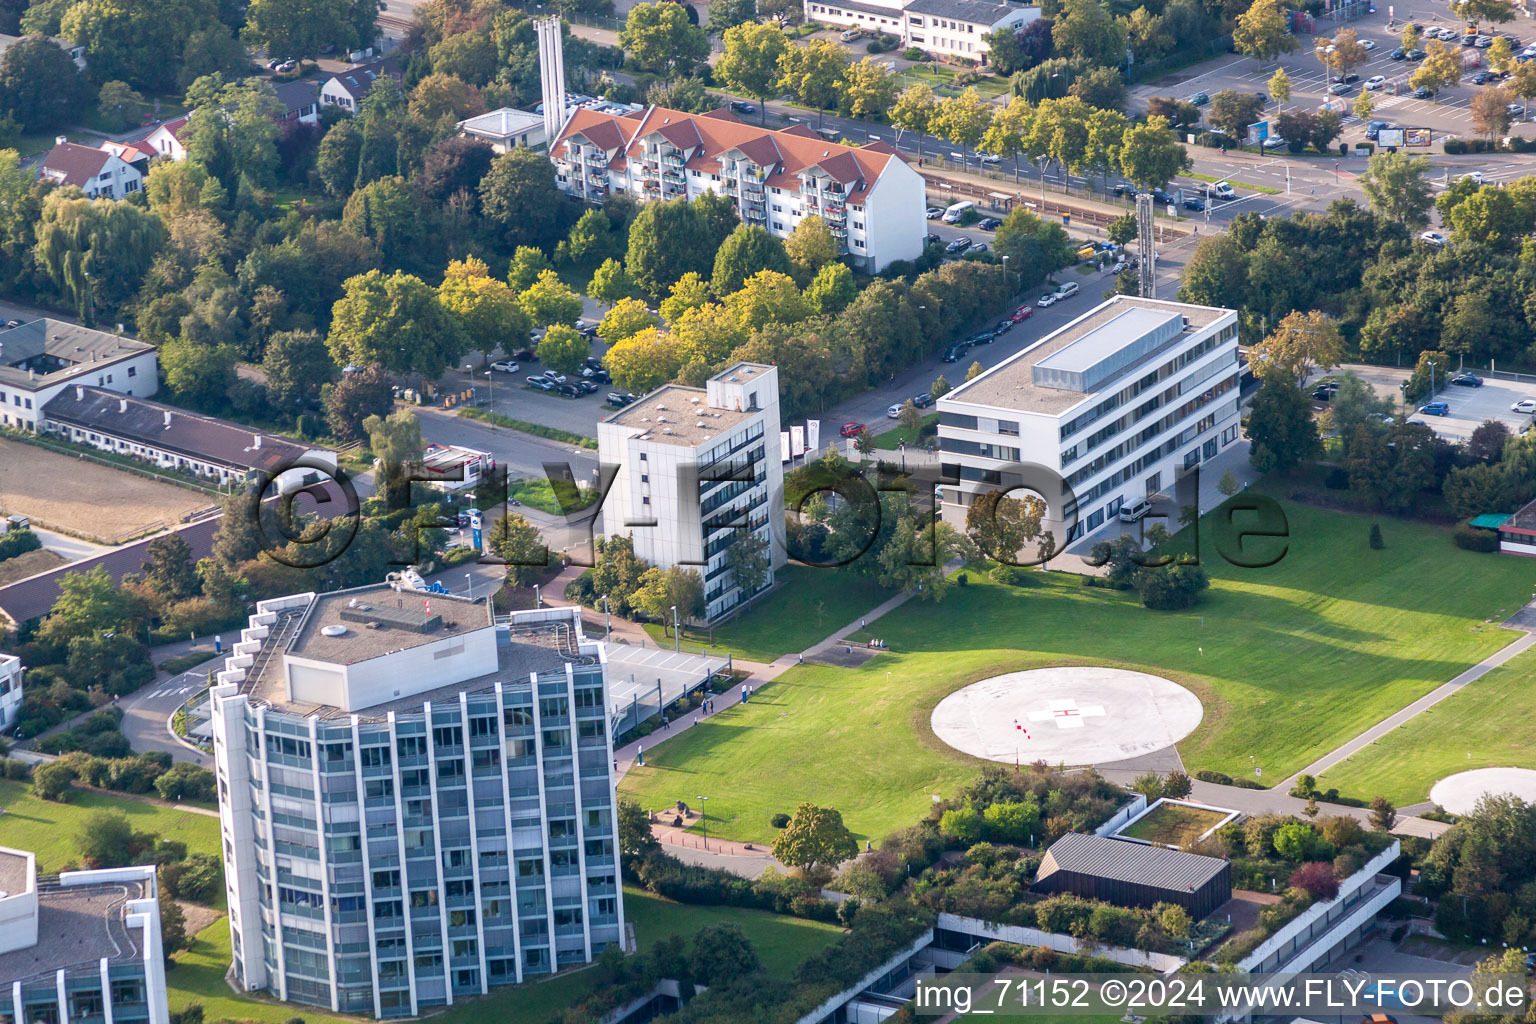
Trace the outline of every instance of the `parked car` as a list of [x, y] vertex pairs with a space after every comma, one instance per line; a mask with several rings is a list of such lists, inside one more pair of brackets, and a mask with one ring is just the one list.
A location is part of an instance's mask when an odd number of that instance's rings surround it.
[[535, 352], [531, 349], [521, 349], [513, 353], [512, 358], [519, 362], [531, 362], [535, 360]]
[[1120, 196], [1124, 196], [1128, 194], [1134, 195], [1135, 191], [1134, 186], [1127, 182], [1120, 182], [1113, 186], [1111, 190], [1113, 195]]
[[1459, 175], [1457, 180], [1470, 180], [1479, 186], [1485, 185], [1485, 178], [1483, 174], [1480, 170], [1473, 170]]
[[934, 207], [929, 207], [926, 211], [926, 219], [932, 220], [941, 217], [944, 212], [944, 208]]
[[569, 382], [569, 378], [565, 375], [552, 370], [545, 370], [543, 376], [547, 379], [558, 385], [562, 385]]
[[1012, 329], [1016, 322], [1010, 316], [1002, 320], [994, 327], [993, 332], [994, 336], [1000, 335], [1006, 333]]
[[889, 406], [887, 410], [887, 417], [891, 419], [898, 419], [904, 406], [903, 403], [897, 403]]
[[990, 250], [987, 242], [979, 241], [974, 243], [966, 250], [966, 254], [975, 253], [984, 253]]
[[1483, 386], [1484, 382], [1483, 378], [1471, 373], [1462, 372], [1455, 375], [1451, 378], [1450, 383], [1456, 385], [1476, 388]]
[[1122, 522], [1133, 523], [1143, 518], [1150, 512], [1152, 507], [1151, 502], [1144, 498], [1134, 500], [1123, 504], [1119, 512], [1119, 518]]
[[1016, 323], [1027, 319], [1033, 315], [1033, 307], [1027, 304], [1019, 306], [1010, 316], [1010, 319]]
[[1419, 408], [1418, 412], [1425, 415], [1444, 416], [1448, 415], [1449, 411], [1448, 403], [1444, 401], [1436, 401], [1427, 404]]
[[1400, 47], [1394, 49], [1389, 56], [1391, 60], [1398, 61], [1406, 60], [1406, 51]]
[[515, 361], [509, 360], [507, 361], [502, 361], [491, 364], [491, 370], [512, 374], [520, 371], [520, 367]]
[[276, 69], [277, 73], [284, 74], [291, 73], [297, 69], [298, 63], [294, 60], [289, 59], [279, 65]]
[[957, 362], [969, 351], [970, 345], [965, 342], [960, 342], [952, 345], [946, 349], [941, 358], [943, 362], [952, 363]]
[[1385, 121], [1370, 121], [1365, 132], [1366, 138], [1372, 141], [1376, 141], [1381, 130], [1396, 127], [1393, 123]]
[[1189, 196], [1184, 199], [1183, 204], [1184, 208], [1193, 211], [1204, 211], [1206, 207], [1205, 201], [1199, 197], [1193, 196]]
[[755, 104], [744, 101], [731, 101], [729, 105], [730, 110], [737, 113], [746, 114], [753, 114], [757, 113], [757, 108]]
[[1338, 390], [1340, 386], [1338, 381], [1323, 381], [1318, 383], [1311, 393], [1314, 400], [1323, 401], [1330, 401], [1332, 397]]
[[531, 387], [537, 390], [545, 392], [551, 391], [557, 386], [554, 382], [542, 377], [528, 377], [526, 383]]
[[1381, 75], [1375, 75], [1365, 81], [1363, 88], [1369, 91], [1376, 91], [1384, 88], [1387, 79]]
[[865, 424], [858, 422], [849, 422], [843, 424], [840, 430], [840, 436], [847, 438], [853, 437], [867, 429]]
[[1366, 39], [1360, 41], [1360, 45], [1365, 51], [1370, 52], [1377, 48], [1377, 44], [1374, 40]]
[[1037, 300], [1037, 306], [1044, 308], [1052, 306], [1058, 301], [1058, 297], [1053, 293], [1046, 293]]
[[580, 397], [583, 393], [577, 384], [569, 383], [557, 385], [555, 392], [563, 397], [572, 398]]
[[997, 165], [1002, 162], [1002, 158], [994, 154], [984, 153], [980, 153], [978, 156], [979, 163], [983, 165]]
[[1155, 202], [1161, 204], [1168, 204], [1173, 202], [1173, 196], [1161, 188], [1155, 188], [1151, 190], [1151, 194]]
[[1349, 94], [1352, 90], [1350, 85], [1343, 83], [1335, 83], [1328, 88], [1329, 93], [1336, 96], [1341, 96]]
[[474, 508], [469, 508], [460, 510], [456, 513], [456, 525], [462, 528], [467, 527], [471, 524], [472, 519], [481, 515], [481, 510]]
[[1358, 73], [1352, 72], [1347, 72], [1341, 75], [1335, 75], [1331, 78], [1331, 82], [1338, 83], [1350, 84], [1358, 81], [1360, 77]]
[[1414, 48], [1406, 51], [1405, 56], [1408, 61], [1423, 61], [1427, 55], [1423, 49], [1418, 48]]
[[599, 389], [601, 383], [609, 383], [610, 381], [604, 380], [600, 381], [595, 379], [585, 379], [574, 382], [574, 386], [579, 390], [582, 395], [596, 393]]
[[977, 228], [983, 230], [994, 231], [1002, 225], [1002, 221], [994, 217], [985, 217], [976, 224]]
[[982, 331], [967, 339], [966, 344], [973, 346], [984, 345], [990, 345], [994, 338], [994, 333], [990, 331]]
[[949, 254], [959, 254], [968, 250], [972, 244], [972, 239], [967, 236], [962, 236], [949, 242], [945, 248], [945, 252]]
[[925, 235], [925, 248], [941, 242], [941, 237], [935, 233], [930, 232]]
[[1210, 98], [1208, 94], [1204, 92], [1198, 92], [1188, 97], [1187, 101], [1197, 106], [1202, 106], [1210, 102]]
[[5, 322], [4, 326], [8, 329], [12, 329], [21, 326], [22, 322], [16, 318]]
[[1062, 284], [1056, 289], [1054, 294], [1059, 301], [1077, 295], [1080, 290], [1078, 283], [1069, 281]]
[[591, 321], [583, 319], [577, 319], [572, 325], [579, 333], [585, 337], [591, 338], [596, 336], [599, 325], [597, 321]]
[[1427, 244], [1437, 247], [1444, 246], [1448, 241], [1447, 237], [1439, 232], [1430, 230], [1420, 233], [1419, 238]]
[[1478, 71], [1470, 77], [1471, 83], [1475, 85], [1485, 85], [1490, 79], [1490, 74], [1486, 71]]
[[911, 401], [914, 406], [920, 409], [930, 407], [934, 405], [936, 400], [931, 392], [922, 392], [912, 397]]
[[1536, 399], [1528, 399], [1519, 400], [1511, 406], [1511, 411], [1519, 413], [1536, 413]]
[[1415, 89], [1414, 98], [1425, 100], [1432, 99], [1434, 95], [1434, 91], [1425, 86], [1421, 86]]
[[1262, 148], [1266, 150], [1277, 150], [1287, 145], [1286, 140], [1278, 135], [1272, 135], [1263, 141]]

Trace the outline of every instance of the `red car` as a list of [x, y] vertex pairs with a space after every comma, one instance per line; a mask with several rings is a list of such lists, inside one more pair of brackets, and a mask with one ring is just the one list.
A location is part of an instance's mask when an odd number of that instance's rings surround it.
[[1018, 308], [1011, 314], [1010, 318], [1013, 322], [1017, 323], [1029, 318], [1033, 313], [1033, 306], [1025, 305]]
[[863, 432], [867, 429], [865, 424], [857, 422], [844, 423], [840, 430], [840, 436], [844, 438], [851, 438]]

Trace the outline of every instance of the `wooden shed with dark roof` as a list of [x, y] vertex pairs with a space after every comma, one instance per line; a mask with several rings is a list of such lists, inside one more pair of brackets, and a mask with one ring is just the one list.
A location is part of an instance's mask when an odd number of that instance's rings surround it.
[[1081, 897], [1129, 907], [1150, 907], [1163, 901], [1181, 906], [1196, 920], [1203, 918], [1231, 899], [1231, 865], [1225, 860], [1119, 839], [1069, 832], [1049, 847], [1042, 861], [1032, 890], [1044, 893], [1070, 892]]

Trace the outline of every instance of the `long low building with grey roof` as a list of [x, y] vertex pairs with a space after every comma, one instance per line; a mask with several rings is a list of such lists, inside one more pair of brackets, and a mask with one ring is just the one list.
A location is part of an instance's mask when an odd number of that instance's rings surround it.
[[158, 390], [158, 365], [155, 347], [142, 341], [54, 319], [40, 318], [0, 332], [0, 426], [36, 432], [42, 429], [43, 407], [68, 387], [81, 385], [129, 396], [150, 397]]
[[1231, 899], [1230, 863], [1226, 860], [1115, 838], [1068, 832], [1051, 845], [1043, 857], [1032, 888], [1037, 892], [1071, 893], [1087, 899], [1101, 900], [1122, 906], [1151, 907], [1162, 902], [1182, 906], [1196, 921], [1206, 916]]
[[53, 877], [39, 876], [33, 852], [0, 847], [0, 1018], [21, 1023], [107, 1021], [113, 1024], [169, 1024], [164, 953], [159, 912], [156, 870], [153, 865], [65, 872]]
[[962, 523], [977, 495], [993, 490], [1034, 492], [1045, 504], [1044, 526], [1063, 544], [1095, 532], [1128, 505], [1170, 492], [1177, 482], [1236, 441], [1240, 433], [1237, 311], [1129, 296], [1115, 296], [941, 397], [938, 402], [941, 472], [946, 481], [944, 519]]
[[624, 942], [605, 645], [584, 637], [578, 608], [523, 610], [498, 623], [487, 600], [415, 590], [399, 582], [335, 592], [297, 594], [260, 602], [209, 693], [235, 981], [280, 999], [382, 1018], [409, 1017], [591, 960], [608, 946]]

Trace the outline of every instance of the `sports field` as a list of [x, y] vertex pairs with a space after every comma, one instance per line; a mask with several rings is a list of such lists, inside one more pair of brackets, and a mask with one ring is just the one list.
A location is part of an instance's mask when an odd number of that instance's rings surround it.
[[1486, 767], [1520, 767], [1536, 769], [1536, 747], [1525, 724], [1536, 720], [1536, 689], [1530, 684], [1536, 669], [1536, 651], [1526, 651], [1472, 683], [1320, 776], [1320, 788], [1337, 787], [1342, 794], [1368, 799], [1380, 793], [1400, 807], [1428, 799], [1431, 786], [1440, 779], [1459, 772]]
[[1502, 646], [1515, 635], [1494, 625], [1529, 599], [1529, 573], [1523, 561], [1462, 551], [1437, 527], [1384, 521], [1385, 550], [1369, 549], [1371, 518], [1287, 505], [1290, 539], [1286, 557], [1268, 568], [1243, 569], [1219, 559], [1211, 529], [1202, 531], [1200, 555], [1213, 584], [1200, 605], [1186, 612], [1149, 612], [1132, 593], [1083, 587], [1078, 576], [1042, 572], [1032, 586], [1009, 589], [972, 572], [970, 586], [952, 588], [943, 603], [910, 602], [873, 626], [892, 650], [855, 669], [797, 666], [760, 690], [746, 707], [733, 707], [647, 753], [647, 766], [630, 771], [620, 788], [649, 808], [702, 795], [710, 797], [711, 833], [737, 840], [772, 840], [770, 816], [806, 800], [837, 808], [859, 837], [877, 838], [923, 815], [935, 794], [951, 795], [979, 764], [936, 742], [927, 723], [933, 706], [950, 691], [994, 674], [1054, 664], [1101, 663], [1160, 674], [1193, 690], [1206, 706], [1200, 728], [1179, 746], [1187, 766], [1251, 777], [1257, 765], [1268, 780], [1285, 777]]

